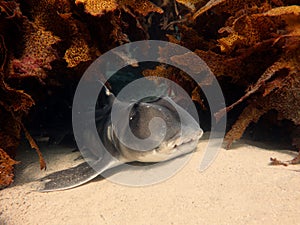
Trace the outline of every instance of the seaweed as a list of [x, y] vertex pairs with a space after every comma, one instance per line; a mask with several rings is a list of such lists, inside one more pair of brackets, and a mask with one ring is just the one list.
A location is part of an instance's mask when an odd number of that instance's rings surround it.
[[13, 166], [17, 164], [18, 162], [12, 159], [11, 158], [4, 150], [0, 148], [0, 190], [9, 185], [13, 182], [14, 175], [13, 172]]

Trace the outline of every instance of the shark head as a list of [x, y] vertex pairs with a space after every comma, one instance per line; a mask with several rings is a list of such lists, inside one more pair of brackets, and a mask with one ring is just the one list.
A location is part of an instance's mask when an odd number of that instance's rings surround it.
[[[123, 110], [124, 114], [114, 125], [119, 129], [118, 136], [114, 131], [114, 129], [110, 129], [110, 136], [112, 141], [122, 157], [126, 161], [153, 162], [159, 162], [168, 160], [191, 152], [195, 149], [199, 140], [203, 133], [203, 132], [198, 123], [187, 111], [178, 105], [169, 97], [150, 97], [131, 104], [126, 104], [122, 107], [123, 103], [116, 103], [121, 105], [118, 110]], [[148, 139], [146, 143], [156, 145], [154, 148], [146, 148], [144, 139]], [[135, 142], [137, 137], [142, 142]], [[128, 122], [125, 115], [129, 115]], [[124, 112], [129, 111], [128, 114]], [[133, 139], [131, 134], [135, 137]]]

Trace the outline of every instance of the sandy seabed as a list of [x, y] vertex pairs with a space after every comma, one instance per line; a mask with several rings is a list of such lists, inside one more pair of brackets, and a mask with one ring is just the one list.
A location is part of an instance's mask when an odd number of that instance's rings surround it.
[[57, 147], [50, 147], [44, 148], [44, 155], [48, 163], [48, 171], [39, 171], [38, 161], [35, 154], [30, 150], [23, 147], [21, 156], [23, 162], [16, 167], [16, 180], [13, 186], [0, 191], [0, 224], [11, 225], [43, 225], [86, 224], [90, 225], [99, 224], [156, 224], [277, 224], [300, 224], [300, 165], [282, 166], [272, 166], [268, 165], [270, 157], [274, 157], [284, 160], [289, 160], [295, 156], [296, 152], [285, 150], [279, 151], [275, 148], [243, 140], [234, 144], [233, 149], [228, 151], [221, 149], [218, 156], [209, 168], [203, 172], [197, 171], [208, 140], [200, 141], [196, 151], [183, 169], [167, 180], [156, 184], [144, 187], [132, 187], [116, 184], [106, 179], [98, 179], [76, 188], [64, 191], [44, 193], [34, 191], [36, 182], [31, 182], [37, 179], [55, 171], [70, 167], [79, 153], [73, 152], [68, 148], [61, 148], [58, 152]]

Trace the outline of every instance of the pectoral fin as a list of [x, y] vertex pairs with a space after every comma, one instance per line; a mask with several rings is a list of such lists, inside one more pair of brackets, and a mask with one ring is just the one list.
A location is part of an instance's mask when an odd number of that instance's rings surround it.
[[90, 165], [89, 163], [85, 162], [78, 165], [74, 167], [64, 170], [55, 172], [46, 176], [40, 180], [43, 184], [44, 187], [38, 190], [40, 192], [46, 192], [64, 190], [73, 188], [81, 185], [90, 181], [105, 171], [115, 167], [124, 163], [116, 159], [109, 155], [100, 160], [96, 161]]

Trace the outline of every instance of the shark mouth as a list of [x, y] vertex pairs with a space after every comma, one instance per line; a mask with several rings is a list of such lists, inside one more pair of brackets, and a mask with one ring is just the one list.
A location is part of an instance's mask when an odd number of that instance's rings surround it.
[[202, 130], [198, 130], [200, 131], [195, 131], [188, 134], [181, 135], [177, 135], [170, 140], [166, 142], [161, 144], [158, 148], [152, 149], [154, 150], [144, 152], [141, 154], [137, 156], [136, 161], [143, 162], [160, 162], [169, 160], [186, 154], [190, 153], [196, 149], [199, 140], [202, 135]]
[[203, 133], [202, 130], [200, 130], [195, 132], [194, 132], [190, 134], [186, 135], [182, 136], [184, 135], [177, 136], [174, 138], [172, 138], [173, 140], [168, 141], [167, 146], [167, 148], [173, 149], [176, 148], [181, 147], [188, 144], [193, 143], [199, 140]]

